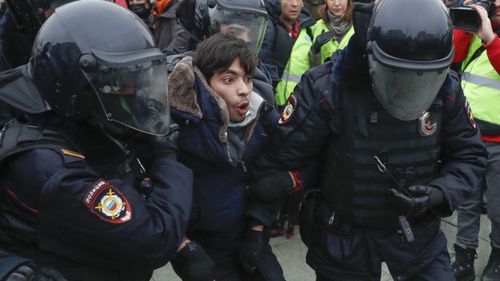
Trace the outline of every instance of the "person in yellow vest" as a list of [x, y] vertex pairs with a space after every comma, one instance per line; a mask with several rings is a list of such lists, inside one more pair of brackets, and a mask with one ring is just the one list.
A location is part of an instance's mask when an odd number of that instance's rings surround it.
[[[483, 194], [486, 192], [488, 216], [491, 222], [491, 231], [490, 238], [492, 251], [481, 278], [482, 281], [500, 280], [500, 109], [500, 38], [500, 0], [491, 0], [489, 11], [478, 5], [473, 5], [479, 14], [482, 21], [480, 29], [474, 34], [455, 29], [453, 41], [455, 48], [454, 63], [461, 62], [463, 91], [470, 104], [470, 108], [480, 130], [483, 141], [488, 151], [487, 170], [486, 176], [480, 185], [481, 192], [461, 204], [458, 209], [458, 231], [455, 246], [456, 258], [452, 266], [458, 281], [475, 279], [474, 260], [477, 256], [478, 238]], [[468, 6], [472, 1], [468, 0], [463, 3]]]
[[283, 106], [304, 73], [311, 68], [321, 64], [337, 50], [345, 47], [354, 32], [352, 25], [352, 0], [327, 0], [321, 11], [321, 19], [317, 21], [315, 25], [301, 30], [292, 50], [290, 57], [286, 66], [281, 80], [278, 84], [275, 90], [275, 99], [278, 106]]

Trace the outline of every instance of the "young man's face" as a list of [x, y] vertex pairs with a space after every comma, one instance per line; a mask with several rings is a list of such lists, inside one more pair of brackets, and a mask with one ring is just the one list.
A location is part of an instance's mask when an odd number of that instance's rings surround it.
[[238, 123], [244, 120], [249, 109], [249, 104], [253, 88], [252, 77], [244, 71], [239, 58], [237, 58], [227, 70], [213, 75], [209, 82], [210, 87], [224, 99], [227, 105], [230, 121], [234, 123]]

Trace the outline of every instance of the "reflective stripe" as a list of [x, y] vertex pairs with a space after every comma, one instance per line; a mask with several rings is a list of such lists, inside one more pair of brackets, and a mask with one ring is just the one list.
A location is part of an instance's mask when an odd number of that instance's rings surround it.
[[476, 75], [469, 72], [465, 72], [464, 74], [463, 72], [462, 78], [463, 80], [474, 84], [483, 86], [491, 88], [498, 90], [500, 90], [500, 80], [496, 80]]
[[292, 82], [299, 83], [302, 75], [297, 75], [286, 72], [284, 72], [282, 78], [283, 76], [283, 80], [287, 80]]

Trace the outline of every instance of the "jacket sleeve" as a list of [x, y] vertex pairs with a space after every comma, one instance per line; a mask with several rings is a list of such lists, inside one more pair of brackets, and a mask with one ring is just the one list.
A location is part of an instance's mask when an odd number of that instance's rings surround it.
[[[331, 107], [331, 87], [332, 83], [329, 78], [331, 74], [328, 70], [332, 67], [329, 63], [315, 69], [315, 73], [321, 76], [305, 74], [294, 92], [290, 97], [269, 139], [269, 146], [258, 160], [255, 172], [255, 177], [259, 178], [275, 173], [300, 169], [312, 161], [316, 161], [331, 133], [329, 111]], [[266, 225], [271, 225], [274, 210], [276, 206], [270, 206], [255, 200], [250, 202], [247, 215]]]
[[492, 42], [485, 47], [489, 60], [493, 67], [500, 76], [500, 38], [497, 36]]
[[440, 159], [442, 163], [438, 177], [431, 181], [429, 185], [437, 187], [443, 191], [448, 202], [448, 204], [439, 210], [442, 216], [449, 216], [457, 206], [466, 199], [471, 192], [479, 192], [477, 188], [479, 183], [485, 172], [486, 166], [486, 150], [480, 138], [480, 134], [474, 121], [467, 101], [462, 91], [458, 79], [452, 81], [454, 90], [449, 94], [444, 97], [444, 106], [442, 126], [442, 133], [441, 154]]
[[471, 33], [466, 32], [462, 30], [454, 29], [453, 32], [453, 44], [455, 49], [455, 53], [454, 56], [453, 63], [457, 63], [463, 61], [467, 56], [469, 48], [469, 45], [473, 37], [473, 34]]
[[[192, 190], [192, 176], [191, 171], [173, 159], [160, 157], [154, 160], [150, 172], [152, 191], [147, 197], [139, 193], [129, 182], [119, 178], [100, 178], [87, 163], [68, 166], [56, 151], [39, 149], [20, 155], [16, 162], [17, 167], [33, 166], [34, 177], [24, 182], [23, 190], [41, 190], [37, 210], [39, 220], [38, 231], [38, 247], [44, 251], [85, 264], [95, 265], [102, 267], [123, 269], [152, 270], [165, 264], [173, 256], [185, 233], [191, 208]], [[18, 169], [12, 169], [12, 177], [20, 183], [26, 172]], [[38, 160], [44, 162], [44, 165], [31, 165]]]

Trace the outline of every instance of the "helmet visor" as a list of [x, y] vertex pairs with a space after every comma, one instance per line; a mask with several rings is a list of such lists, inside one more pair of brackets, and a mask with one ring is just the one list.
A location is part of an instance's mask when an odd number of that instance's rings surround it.
[[221, 32], [241, 39], [249, 43], [256, 55], [257, 54], [262, 44], [264, 37], [266, 28], [267, 16], [261, 13], [253, 13], [235, 10], [230, 10], [218, 5], [216, 7], [209, 9], [210, 24], [213, 33]]
[[408, 61], [392, 57], [379, 49], [376, 43], [372, 42], [374, 46], [373, 51], [368, 57], [371, 78], [375, 95], [383, 107], [393, 116], [401, 120], [408, 121], [417, 119], [429, 108], [436, 97], [448, 73], [449, 66], [453, 57], [453, 49], [448, 57], [435, 61]]
[[[160, 136], [168, 134], [170, 119], [169, 107], [167, 97], [167, 73], [162, 54], [158, 51], [161, 54], [156, 54], [151, 58], [143, 57], [139, 60], [135, 59], [128, 63], [122, 57], [115, 61], [108, 61], [98, 60], [98, 71], [91, 72], [82, 70], [97, 96], [107, 120], [111, 122], [115, 122], [135, 130], [148, 134]], [[136, 57], [137, 53], [131, 56]]]

